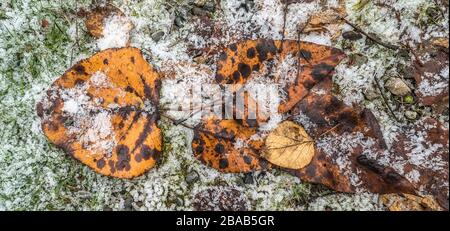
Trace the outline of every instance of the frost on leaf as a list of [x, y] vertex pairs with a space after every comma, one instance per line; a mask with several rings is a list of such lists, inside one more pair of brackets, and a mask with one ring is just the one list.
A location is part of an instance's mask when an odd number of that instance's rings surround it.
[[156, 124], [159, 119], [157, 112], [159, 100], [159, 75], [146, 61], [139, 50], [135, 48], [123, 48], [121, 49], [109, 49], [98, 53], [91, 57], [76, 64], [54, 82], [47, 92], [47, 96], [37, 105], [37, 111], [42, 120], [42, 130], [49, 140], [68, 154], [102, 174], [122, 178], [131, 178], [142, 174], [155, 165], [160, 154], [162, 139], [160, 130]]
[[314, 141], [306, 132], [303, 127], [291, 121], [286, 121], [282, 123], [268, 135], [265, 141], [264, 156], [268, 161], [278, 166], [291, 169], [301, 169], [309, 164], [314, 156]]
[[402, 176], [387, 164], [382, 164], [376, 159], [371, 156], [375, 153], [383, 153], [386, 148], [377, 120], [369, 110], [359, 110], [346, 105], [331, 94], [331, 81], [327, 80], [315, 86], [307, 97], [297, 104], [291, 113], [307, 117], [311, 125], [307, 133], [312, 136], [316, 142], [316, 153], [310, 164], [303, 169], [289, 171], [307, 182], [319, 183], [338, 191], [347, 192], [367, 191], [377, 193], [401, 192], [414, 193], [414, 187]]
[[395, 158], [388, 158], [389, 162], [396, 168], [407, 176], [419, 191], [423, 195], [434, 195], [442, 207], [448, 210], [449, 194], [448, 178], [449, 174], [449, 134], [448, 129], [443, 126], [440, 122], [432, 118], [425, 118], [407, 129], [396, 137], [397, 142], [395, 142], [392, 150], [391, 155], [395, 155]]
[[268, 168], [268, 163], [259, 157], [259, 152], [264, 143], [262, 139], [258, 138], [254, 138], [256, 133], [256, 129], [246, 127], [240, 124], [235, 120], [219, 120], [212, 118], [204, 121], [194, 128], [194, 137], [192, 143], [193, 155], [206, 165], [214, 168], [222, 172], [234, 173], [245, 172], [250, 172]]
[[[426, 106], [433, 106], [438, 112], [448, 108], [449, 96], [448, 86], [449, 80], [449, 71], [448, 48], [444, 48], [440, 45], [434, 44], [430, 41], [425, 41], [420, 47], [417, 52], [418, 60], [415, 65], [416, 71], [414, 76], [416, 83], [416, 94], [418, 97], [420, 103]], [[448, 49], [446, 51], [442, 49]]]

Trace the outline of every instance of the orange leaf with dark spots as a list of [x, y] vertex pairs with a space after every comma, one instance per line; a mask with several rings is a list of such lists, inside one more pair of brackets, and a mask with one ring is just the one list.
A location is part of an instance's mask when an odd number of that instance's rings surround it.
[[80, 61], [55, 81], [47, 92], [47, 96], [37, 105], [37, 111], [42, 120], [42, 130], [49, 140], [70, 155], [101, 174], [121, 178], [131, 178], [141, 175], [155, 165], [161, 153], [162, 141], [161, 131], [157, 126], [160, 82], [158, 74], [144, 58], [139, 50], [135, 48], [121, 48], [104, 50], [85, 60]]
[[203, 163], [220, 171], [230, 173], [249, 172], [268, 168], [269, 166], [267, 162], [259, 157], [259, 153], [264, 143], [262, 139], [251, 137], [256, 134], [255, 128], [249, 128], [241, 125], [235, 120], [220, 120], [212, 118], [204, 121], [194, 128], [194, 137], [192, 143], [192, 149], [195, 157], [199, 159]]

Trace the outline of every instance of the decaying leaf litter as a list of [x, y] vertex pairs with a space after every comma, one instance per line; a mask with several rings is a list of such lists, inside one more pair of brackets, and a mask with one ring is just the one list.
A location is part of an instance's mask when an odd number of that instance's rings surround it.
[[[255, 39], [259, 37], [270, 37], [275, 38], [278, 36], [278, 39], [283, 39], [283, 36], [280, 37], [280, 32], [278, 29], [278, 33], [279, 34], [275, 34], [274, 31], [277, 31], [277, 30], [275, 30], [271, 31], [272, 28], [267, 28], [262, 27], [261, 29], [262, 30], [257, 32], [253, 31], [249, 30], [249, 31], [241, 31], [234, 33], [237, 34], [241, 34], [242, 38], [241, 36], [240, 39], [245, 38], [249, 35], [244, 34], [250, 32], [250, 34], [262, 33], [260, 34], [256, 34], [259, 35], [255, 37]], [[242, 7], [245, 9], [241, 10], [240, 8], [239, 12], [244, 11], [250, 11], [246, 8], [251, 8], [253, 7], [258, 8], [256, 7], [261, 7], [262, 9], [260, 14], [254, 13], [254, 17], [256, 14], [256, 23], [258, 23], [261, 18], [260, 18], [264, 12], [264, 10], [273, 10], [272, 7], [274, 6], [278, 6], [276, 7], [275, 7], [275, 11], [279, 13], [279, 11], [282, 12], [284, 11], [279, 9], [284, 9], [282, 4], [278, 5], [277, 4], [279, 3], [272, 3], [266, 6], [262, 7], [256, 3], [255, 5], [248, 7]], [[348, 72], [349, 70], [352, 71], [352, 68], [350, 64], [349, 66], [351, 67], [346, 66], [345, 69], [341, 66], [345, 66], [346, 65], [341, 65], [337, 67], [337, 76], [335, 76], [333, 80], [338, 83], [337, 85], [341, 84], [342, 81], [346, 82], [344, 81], [346, 80], [339, 80], [340, 75], [341, 73], [346, 71]], [[349, 104], [356, 103], [354, 102], [360, 100], [360, 97], [358, 100], [358, 97], [353, 97], [354, 95], [358, 96], [358, 95], [363, 93], [360, 88], [356, 90], [361, 90], [355, 94], [347, 94], [347, 97], [344, 97], [343, 99], [345, 103]], [[223, 46], [223, 44], [231, 44], [234, 42], [238, 42], [235, 40], [240, 40], [239, 38], [239, 35], [233, 35], [236, 36], [238, 38], [233, 38], [233, 36], [230, 39], [229, 37], [217, 36], [221, 39], [226, 38], [229, 40], [227, 41], [218, 42], [219, 46]], [[295, 38], [299, 35], [295, 35], [297, 31], [295, 30], [289, 30], [290, 27], [292, 27], [292, 24], [288, 23], [285, 25], [284, 29], [288, 28], [287, 29], [285, 32], [289, 35], [291, 32], [290, 39], [295, 40]], [[306, 118], [310, 116], [297, 116], [300, 118], [296, 118], [301, 121], [302, 125], [308, 130], [308, 125], [310, 127], [314, 126], [314, 123], [311, 124], [307, 124], [305, 120], [307, 120]], [[195, 58], [195, 60], [201, 62], [199, 65], [203, 65], [208, 64], [208, 55], [205, 56], [207, 57], [203, 57], [200, 55]], [[224, 26], [222, 25], [218, 25], [217, 27], [222, 29], [223, 30], [214, 31], [211, 36], [214, 38], [214, 33], [224, 33], [224, 31], [232, 31], [231, 29], [229, 30], [225, 30], [229, 28], [227, 28], [223, 29]], [[311, 40], [315, 40], [311, 42], [319, 43], [323, 43], [323, 37], [325, 37], [327, 36], [313, 35], [314, 38], [314, 36], [318, 37]], [[275, 25], [274, 28], [281, 29], [279, 28], [283, 29], [283, 25], [283, 23], [281, 23], [278, 21], [274, 20], [273, 23]], [[308, 5], [308, 3], [293, 3], [295, 4], [288, 6], [290, 7], [294, 6], [294, 8], [297, 7], [302, 6], [300, 5], [304, 4]], [[381, 118], [381, 120], [386, 119], [386, 114], [382, 115], [377, 115], [378, 118]], [[426, 153], [422, 153], [421, 157], [423, 157], [428, 158], [430, 155]], [[199, 41], [194, 41], [194, 46], [198, 46], [200, 44]], [[195, 50], [200, 47], [194, 48], [191, 47], [192, 51], [187, 50], [190, 52], [196, 52]], [[380, 112], [380, 111], [375, 110], [374, 113], [379, 113], [383, 112], [386, 109], [384, 108], [383, 107], [383, 111]], [[224, 22], [218, 21], [211, 21], [214, 23], [220, 24]], [[410, 178], [417, 177], [417, 174], [409, 174], [411, 175]], [[203, 43], [204, 47], [210, 49], [210, 47], [214, 47], [209, 44], [206, 47]], [[225, 5], [229, 6], [233, 4], [232, 0], [231, 2], [230, 2]], [[447, 80], [448, 78], [448, 59], [447, 61]], [[444, 118], [444, 127], [447, 126], [448, 128], [448, 124], [449, 123], [445, 124], [445, 116]], [[226, 11], [230, 9], [225, 9], [224, 11], [225, 17], [227, 13], [228, 12]], [[202, 23], [208, 22], [207, 20], [203, 20], [199, 22]], [[382, 128], [383, 126], [387, 126], [386, 125], [382, 123], [386, 121], [381, 121]], [[161, 68], [164, 73], [164, 65], [161, 65]], [[202, 34], [204, 35], [200, 35], [200, 39], [201, 38], [208, 35]], [[214, 48], [216, 49], [212, 49], [213, 52], [221, 49]], [[211, 55], [211, 52], [207, 50], [207, 52], [203, 52]], [[382, 102], [385, 104], [381, 104], [381, 106], [385, 107], [386, 102]], [[445, 79], [445, 66], [444, 69], [443, 76]], [[394, 100], [400, 100], [401, 101], [405, 99], [400, 98], [398, 99], [398, 98]], [[302, 35], [300, 36], [305, 36], [307, 37], [312, 35], [307, 34], [309, 35]], [[277, 15], [277, 16], [281, 15], [282, 17], [282, 14], [271, 14], [273, 15]], [[348, 6], [351, 4], [347, 3], [346, 3], [347, 8], [349, 8]], [[355, 81], [355, 83], [349, 83], [352, 84], [360, 84]], [[386, 136], [386, 132], [384, 130], [384, 133], [382, 135]], [[433, 143], [436, 143], [436, 141], [431, 141], [433, 146]], [[285, 17], [290, 19], [289, 15]], [[404, 108], [400, 108], [400, 110], [405, 110]], [[399, 168], [397, 165], [397, 169], [398, 167], [401, 171], [401, 165]], [[408, 172], [414, 172], [412, 171], [408, 169]], [[399, 113], [398, 110], [396, 111], [393, 112]], [[448, 156], [447, 158], [447, 166], [448, 164]], [[191, 35], [190, 39], [194, 38]], [[276, 125], [277, 122], [275, 121], [274, 125]], [[318, 3], [314, 3], [310, 5], [313, 5]], [[336, 77], [338, 77], [338, 80], [336, 81]], [[445, 148], [444, 150], [444, 157], [445, 155]], [[448, 177], [448, 172], [446, 173], [447, 177]], [[216, 29], [215, 25], [214, 25], [214, 29]], [[204, 61], [206, 61], [205, 63], [201, 63]], [[388, 92], [384, 94], [389, 94], [389, 92]], [[307, 107], [309, 105], [307, 105], [303, 107]], [[437, 119], [441, 119], [442, 121], [442, 117]], [[390, 140], [388, 138], [388, 144]], [[418, 151], [420, 151], [420, 149], [415, 150]], [[433, 153], [433, 157], [435, 155], [437, 155]], [[325, 44], [328, 45], [333, 45], [331, 44]], [[376, 34], [379, 36], [380, 36], [380, 34]], [[265, 36], [260, 36], [262, 35], [267, 35]], [[304, 111], [300, 113], [305, 113]], [[447, 157], [448, 155], [448, 150], [447, 152]], [[277, 27], [277, 26], [281, 26], [282, 27]], [[351, 139], [351, 136], [348, 138]], [[361, 137], [357, 138], [360, 139], [361, 139]], [[245, 20], [242, 22], [246, 22]], [[254, 36], [256, 35], [252, 35], [250, 36]], [[369, 71], [371, 71], [370, 69], [369, 67]], [[330, 96], [331, 98], [334, 96]], [[443, 146], [445, 147], [445, 143]], [[443, 162], [445, 163], [445, 159]], [[265, 174], [269, 174], [271, 173], [267, 173]], [[355, 4], [356, 5], [351, 5], [353, 6], [357, 5]], [[339, 141], [334, 141], [336, 142], [340, 141], [338, 140]], [[194, 18], [196, 17], [194, 16], [193, 16]], [[214, 39], [211, 40], [214, 41]], [[325, 43], [327, 43], [326, 40]], [[412, 52], [415, 53], [415, 52], [416, 51]], [[357, 68], [356, 71], [358, 71]], [[365, 83], [366, 85], [368, 84], [366, 83]], [[390, 120], [390, 118], [387, 119]], [[317, 123], [317, 122], [318, 121], [314, 122]], [[318, 128], [321, 129], [321, 127]], [[389, 132], [388, 135], [390, 135]], [[364, 161], [365, 160], [361, 161], [364, 162]], [[294, 11], [295, 13], [295, 8]], [[246, 15], [242, 16], [243, 17]], [[230, 20], [232, 19], [227, 19]], [[306, 19], [301, 19], [304, 20]], [[285, 36], [288, 37], [290, 36]], [[346, 40], [341, 40], [344, 41]], [[342, 68], [344, 69], [339, 69]], [[439, 76], [438, 79], [439, 81]], [[445, 172], [444, 175], [445, 177]]]

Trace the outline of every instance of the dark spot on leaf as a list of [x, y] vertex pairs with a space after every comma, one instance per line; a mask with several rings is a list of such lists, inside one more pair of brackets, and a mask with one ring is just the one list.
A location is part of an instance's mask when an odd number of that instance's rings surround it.
[[217, 144], [216, 144], [214, 149], [216, 153], [222, 154], [226, 151], [225, 150], [224, 146], [220, 143], [219, 143]]
[[241, 76], [240, 72], [236, 71], [234, 72], [233, 72], [232, 76], [234, 81], [237, 82], [240, 80], [240, 76]]
[[117, 170], [122, 171], [122, 170], [126, 170], [130, 165], [130, 158], [129, 149], [127, 146], [123, 145], [118, 145], [116, 149], [118, 159], [115, 166]]
[[83, 65], [79, 64], [77, 64], [74, 68], [75, 72], [78, 74], [82, 75], [86, 74], [85, 69], [85, 67]]
[[157, 159], [159, 155], [159, 151], [155, 149], [153, 149], [146, 145], [142, 145], [141, 151], [140, 153], [145, 160], [149, 160], [150, 158], [155, 159]]
[[108, 163], [108, 164], [110, 168], [111, 173], [115, 173], [116, 169], [115, 170], [115, 165], [113, 160], [109, 160]]
[[255, 127], [259, 125], [258, 124], [257, 119], [247, 119], [246, 122], [247, 126], [251, 127]]
[[324, 63], [319, 63], [321, 64], [316, 65], [313, 67], [312, 76], [314, 79], [315, 80], [319, 82], [331, 74], [331, 73], [334, 69], [334, 67]]
[[252, 58], [256, 57], [256, 52], [255, 48], [252, 47], [248, 49], [247, 52], [247, 57], [250, 59], [254, 59]]
[[102, 169], [105, 165], [106, 163], [104, 159], [103, 158], [99, 160], [96, 162], [97, 167], [100, 169]]
[[225, 61], [227, 58], [227, 54], [225, 53], [221, 53], [219, 57], [220, 62], [221, 61]]
[[219, 167], [220, 169], [224, 169], [228, 167], [228, 160], [223, 158], [224, 159], [220, 159], [219, 163]]
[[260, 62], [267, 60], [269, 52], [270, 53], [275, 54], [277, 50], [275, 45], [273, 41], [271, 40], [261, 40], [260, 43], [257, 44], [256, 49], [258, 53], [258, 57]]
[[244, 78], [245, 78], [249, 77], [251, 73], [251, 69], [249, 65], [243, 63], [239, 63], [241, 64], [238, 64], [238, 69], [240, 73], [241, 73]]
[[386, 179], [385, 177], [386, 182], [393, 184], [394, 184], [400, 181], [402, 178], [398, 173], [391, 171], [393, 172], [388, 172], [386, 175]]
[[198, 145], [195, 149], [195, 153], [199, 154], [203, 153], [204, 149], [205, 148], [201, 145]]
[[305, 81], [301, 84], [308, 90], [310, 90], [315, 86], [315, 82], [309, 79], [305, 79]]
[[309, 165], [306, 169], [306, 173], [309, 177], [313, 178], [316, 174], [316, 169], [315, 165]]
[[109, 60], [108, 59], [104, 59], [103, 62], [104, 65], [109, 65]]
[[254, 66], [253, 64], [252, 70], [257, 72], [258, 71], [260, 70], [260, 65], [259, 64], [255, 64]]
[[301, 48], [300, 53], [301, 57], [305, 59], [305, 60], [309, 60], [312, 59], [312, 53], [309, 51], [302, 49]]
[[243, 158], [245, 163], [249, 165], [251, 164], [252, 160], [252, 158], [250, 156], [246, 155], [244, 155]]
[[237, 45], [236, 44], [232, 44], [228, 47], [234, 52], [238, 51], [237, 50]]
[[347, 31], [342, 34], [343, 38], [349, 40], [353, 41], [358, 40], [364, 37], [359, 33], [352, 31]]

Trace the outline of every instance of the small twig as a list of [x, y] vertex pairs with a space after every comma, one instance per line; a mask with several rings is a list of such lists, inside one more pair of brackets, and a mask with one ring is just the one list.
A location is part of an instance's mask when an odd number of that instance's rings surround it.
[[446, 14], [445, 16], [445, 13], [440, 6], [440, 4], [436, 1], [438, 0], [434, 0], [434, 2], [439, 11], [440, 11], [442, 18], [445, 18]]
[[[196, 114], [200, 112], [202, 112], [203, 106], [200, 106], [200, 109], [198, 109], [190, 114], [188, 117], [180, 119], [175, 122], [175, 125], [177, 125], [186, 121]], [[212, 106], [217, 102], [221, 101], [221, 99], [218, 99], [214, 101], [207, 105], [205, 106]]]
[[[75, 42], [78, 48], [80, 48], [79, 39], [79, 30], [78, 21], [78, 17], [75, 17]], [[75, 4], [76, 4], [75, 7], [78, 11], [78, 1], [76, 1]]]
[[179, 126], [177, 125], [182, 125], [182, 126], [187, 128], [190, 129], [194, 130], [194, 127], [191, 126], [184, 123], [182, 123], [176, 124], [176, 121], [178, 121], [174, 118], [166, 114], [161, 114], [161, 116], [166, 118], [172, 121], [173, 124], [174, 122], [174, 125]]
[[9, 29], [4, 23], [0, 22], [1, 24], [6, 30], [10, 35], [11, 36], [13, 37], [14, 35], [12, 33]]
[[321, 134], [320, 134], [318, 138], [319, 138], [329, 133], [334, 130], [342, 124], [340, 123], [338, 123], [338, 124], [331, 128]]
[[401, 122], [395, 114], [393, 110], [388, 102], [387, 98], [384, 93], [384, 91], [383, 91], [377, 75], [375, 73], [374, 77], [377, 87], [380, 92], [384, 103], [393, 117], [397, 122]]
[[297, 49], [299, 54], [298, 58], [297, 67], [297, 76], [299, 75], [300, 71], [301, 64], [300, 55], [310, 66], [311, 64], [307, 58], [301, 50], [300, 38], [303, 32], [307, 26], [308, 26], [311, 19], [311, 17], [308, 17], [308, 18], [304, 25], [298, 30], [297, 39]]
[[[233, 137], [229, 137], [216, 133], [200, 128], [196, 128], [187, 124], [183, 123], [182, 123], [178, 125], [180, 125], [186, 128], [196, 131], [198, 131], [206, 133], [212, 136], [226, 140], [234, 141], [234, 135]], [[165, 114], [161, 114], [161, 116], [166, 118], [172, 121], [174, 124], [175, 126], [176, 119], [170, 116]]]
[[286, 24], [287, 15], [289, 3], [285, 3], [284, 5], [283, 12], [283, 21], [282, 34], [281, 45], [279, 50], [280, 54], [282, 51], [285, 38]]
[[369, 39], [378, 44], [392, 50], [398, 50], [399, 48], [398, 46], [390, 44], [383, 42], [371, 35], [367, 33], [361, 29], [356, 25], [352, 23], [345, 18], [341, 16], [337, 16], [347, 24], [350, 25], [353, 29], [360, 33], [364, 35]]

